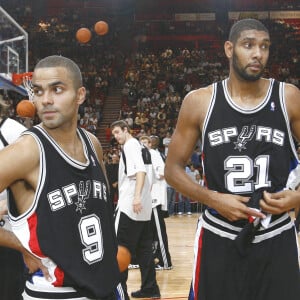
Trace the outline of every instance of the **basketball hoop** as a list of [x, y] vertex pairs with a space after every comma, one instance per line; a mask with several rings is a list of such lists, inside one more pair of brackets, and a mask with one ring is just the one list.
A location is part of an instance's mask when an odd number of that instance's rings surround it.
[[23, 85], [25, 88], [28, 94], [30, 102], [31, 101], [33, 101], [34, 95], [32, 84], [31, 79], [32, 81], [33, 72], [27, 72], [25, 73], [13, 73], [12, 76], [12, 81], [14, 84], [19, 86], [20, 85], [23, 83]]

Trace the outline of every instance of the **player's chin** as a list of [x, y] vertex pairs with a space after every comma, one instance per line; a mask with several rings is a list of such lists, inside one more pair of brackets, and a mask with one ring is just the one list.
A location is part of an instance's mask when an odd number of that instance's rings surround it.
[[46, 127], [50, 129], [55, 129], [59, 127], [60, 127], [61, 123], [56, 120], [42, 119], [42, 124]]

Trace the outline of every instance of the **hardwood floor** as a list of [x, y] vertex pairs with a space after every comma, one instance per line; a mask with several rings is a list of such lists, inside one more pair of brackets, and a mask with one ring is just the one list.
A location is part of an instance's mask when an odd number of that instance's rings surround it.
[[[193, 248], [195, 232], [199, 214], [188, 215], [174, 216], [165, 219], [166, 223], [169, 241], [169, 245], [173, 266], [173, 270], [168, 270], [156, 271], [157, 279], [161, 293], [162, 300], [170, 300], [187, 299], [191, 282], [193, 259]], [[129, 270], [128, 288], [129, 296], [132, 291], [137, 291], [140, 287], [140, 273], [139, 269]]]
[[[196, 227], [199, 214], [173, 216], [165, 219], [167, 228], [171, 258], [172, 258], [173, 270], [168, 270], [156, 271], [157, 280], [160, 288], [162, 299], [187, 299], [191, 282], [193, 259], [193, 246]], [[140, 273], [139, 269], [129, 270], [128, 288], [129, 294], [133, 291], [140, 289]]]

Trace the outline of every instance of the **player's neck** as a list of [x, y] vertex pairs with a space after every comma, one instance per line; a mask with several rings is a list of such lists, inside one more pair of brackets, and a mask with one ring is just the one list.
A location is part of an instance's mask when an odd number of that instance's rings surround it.
[[64, 128], [62, 127], [53, 129], [47, 127], [42, 124], [42, 126], [61, 148], [72, 157], [80, 161], [82, 161], [83, 157], [82, 156], [83, 151], [82, 144], [80, 137], [78, 135], [76, 128], [77, 127], [73, 128], [67, 127], [69, 128]]
[[242, 81], [232, 77], [227, 80], [227, 89], [230, 96], [232, 100], [238, 105], [244, 108], [250, 108], [254, 107], [264, 100], [269, 84], [269, 80], [261, 79], [253, 82], [249, 81]]
[[131, 135], [131, 134], [127, 132], [125, 138], [125, 143], [132, 138], [134, 137]]

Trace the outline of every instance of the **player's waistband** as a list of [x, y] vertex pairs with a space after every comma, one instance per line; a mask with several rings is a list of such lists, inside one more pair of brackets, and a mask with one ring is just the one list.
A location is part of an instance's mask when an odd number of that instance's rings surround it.
[[71, 287], [60, 287], [38, 286], [31, 283], [27, 281], [25, 287], [24, 291], [22, 296], [24, 300], [36, 300], [41, 299], [39, 300], [45, 299], [49, 300], [50, 299], [59, 299], [64, 300], [62, 299], [75, 300], [115, 300], [115, 297], [111, 296], [112, 297], [98, 298], [88, 298], [84, 296], [82, 296], [82, 294]]
[[88, 298], [82, 296], [81, 294], [71, 287], [57, 287], [41, 286], [34, 284], [31, 283], [27, 281], [25, 287], [24, 292], [24, 296], [23, 294], [24, 299], [66, 299], [87, 300]]
[[[214, 214], [210, 209], [206, 209], [202, 216], [202, 227], [214, 233], [227, 238], [234, 240], [247, 222], [247, 220], [243, 220], [235, 222], [230, 222], [218, 214]], [[263, 228], [261, 225], [254, 236], [253, 243], [257, 243], [275, 236], [283, 232], [283, 231], [288, 230], [294, 226], [294, 224], [291, 219], [288, 213], [283, 213], [285, 214], [273, 216], [269, 225], [268, 228]]]

